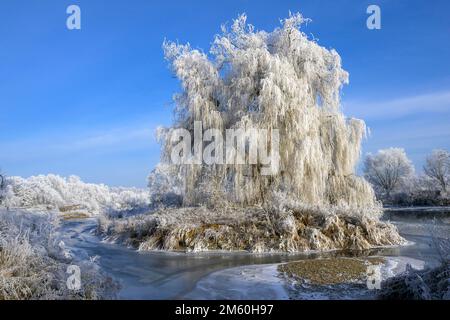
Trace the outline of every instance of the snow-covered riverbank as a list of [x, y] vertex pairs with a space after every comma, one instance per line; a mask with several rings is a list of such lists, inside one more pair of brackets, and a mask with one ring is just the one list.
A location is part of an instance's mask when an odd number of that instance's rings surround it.
[[[120, 245], [103, 242], [93, 233], [96, 227], [95, 219], [94, 220], [66, 221], [62, 227], [67, 238], [66, 243], [75, 252], [92, 256], [99, 256], [98, 262], [102, 269], [120, 280], [122, 287], [118, 298], [137, 299], [208, 299], [225, 298], [248, 299], [286, 299], [293, 296], [289, 284], [282, 278], [277, 270], [280, 263], [307, 259], [328, 258], [353, 255], [352, 253], [332, 252], [314, 252], [299, 254], [260, 254], [238, 253], [192, 253], [140, 252]], [[398, 222], [397, 226], [401, 233], [405, 230], [405, 237], [414, 244], [406, 246], [379, 248], [363, 252], [368, 256], [382, 256], [388, 261], [382, 269], [383, 279], [397, 274], [404, 270], [407, 262], [421, 269], [425, 264], [437, 264], [437, 254], [430, 246], [431, 240], [427, 229], [416, 223], [414, 228], [409, 224]], [[332, 295], [327, 296], [327, 292], [306, 292], [296, 298], [339, 298], [374, 297], [365, 292], [351, 291], [342, 296]], [[443, 230], [449, 230], [449, 226], [442, 225]]]
[[0, 208], [0, 300], [19, 299], [31, 299], [35, 300], [46, 299], [110, 299], [115, 297], [116, 283], [109, 277], [88, 257], [82, 257], [71, 252], [66, 247], [58, 227], [59, 221], [57, 216], [49, 212], [32, 212], [20, 210], [6, 210]]
[[[235, 253], [192, 253], [140, 252], [124, 246], [103, 241], [95, 233], [97, 222], [93, 217], [87, 219], [61, 220], [57, 231], [59, 241], [63, 241], [68, 252], [79, 260], [95, 260], [101, 272], [111, 275], [122, 286], [117, 297], [123, 299], [217, 299], [221, 298], [234, 299], [339, 299], [374, 298], [373, 292], [366, 290], [364, 282], [352, 287], [347, 286], [331, 288], [321, 288], [305, 287], [301, 290], [281, 276], [278, 267], [283, 263], [308, 259], [329, 259], [354, 256], [357, 252], [313, 252], [298, 254], [265, 254]], [[379, 248], [362, 252], [359, 257], [375, 256], [384, 258], [386, 262], [381, 271], [383, 279], [397, 274], [404, 270], [408, 262], [417, 268], [421, 268], [425, 265], [436, 265], [439, 257], [432, 246], [430, 231], [432, 226], [438, 235], [445, 236], [450, 234], [450, 225], [442, 223], [434, 225], [431, 220], [426, 223], [414, 220], [408, 221], [393, 221], [403, 236], [413, 244], [406, 246]]]

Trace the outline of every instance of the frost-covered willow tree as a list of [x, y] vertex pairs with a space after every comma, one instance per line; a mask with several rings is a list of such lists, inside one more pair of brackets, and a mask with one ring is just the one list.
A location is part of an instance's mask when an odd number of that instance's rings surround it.
[[270, 152], [272, 130], [277, 129], [279, 133], [279, 171], [273, 175], [261, 175], [262, 164], [221, 164], [173, 165], [167, 168], [172, 176], [177, 178], [183, 186], [183, 200], [185, 205], [208, 203], [214, 205], [223, 200], [244, 205], [263, 204], [274, 192], [311, 205], [341, 205], [357, 208], [376, 207], [374, 192], [367, 182], [353, 173], [360, 155], [360, 145], [365, 133], [365, 122], [357, 119], [347, 119], [341, 111], [340, 98], [341, 87], [348, 82], [348, 73], [342, 69], [340, 55], [334, 50], [328, 50], [307, 37], [300, 29], [305, 20], [300, 13], [281, 21], [281, 26], [272, 32], [258, 31], [251, 25], [247, 24], [245, 15], [239, 16], [229, 28], [222, 26], [222, 34], [215, 37], [209, 54], [185, 45], [165, 41], [163, 46], [166, 58], [170, 61], [173, 71], [181, 82], [182, 92], [175, 96], [175, 122], [173, 127], [165, 130], [163, 137], [163, 162], [169, 162], [174, 145], [169, 136], [177, 127], [186, 129], [194, 135], [194, 121], [202, 121], [203, 130], [214, 128], [220, 130], [225, 138], [227, 129], [268, 129], [267, 146]]

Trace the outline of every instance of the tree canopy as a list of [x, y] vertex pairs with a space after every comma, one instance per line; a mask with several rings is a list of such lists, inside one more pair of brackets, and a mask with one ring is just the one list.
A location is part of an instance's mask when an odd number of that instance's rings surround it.
[[181, 192], [185, 204], [209, 203], [214, 205], [223, 200], [246, 205], [263, 203], [273, 192], [281, 192], [307, 204], [355, 206], [359, 207], [374, 206], [376, 202], [372, 188], [364, 179], [354, 175], [355, 167], [360, 156], [360, 145], [366, 129], [363, 120], [347, 119], [341, 111], [340, 94], [341, 87], [348, 82], [348, 73], [342, 68], [339, 53], [321, 46], [300, 30], [306, 20], [298, 12], [283, 20], [280, 27], [270, 32], [256, 30], [254, 26], [247, 24], [245, 15], [239, 16], [229, 28], [222, 27], [222, 33], [216, 36], [208, 54], [190, 46], [167, 41], [163, 45], [165, 56], [182, 85], [182, 91], [175, 96], [175, 124], [163, 131], [163, 163], [170, 162], [169, 157], [174, 146], [169, 137], [174, 129], [183, 128], [193, 132], [195, 121], [201, 121], [204, 129], [214, 128], [224, 132], [230, 128], [279, 130], [279, 172], [269, 176], [261, 174], [261, 164], [186, 165], [179, 164], [166, 167], [168, 174], [179, 179], [184, 187]]

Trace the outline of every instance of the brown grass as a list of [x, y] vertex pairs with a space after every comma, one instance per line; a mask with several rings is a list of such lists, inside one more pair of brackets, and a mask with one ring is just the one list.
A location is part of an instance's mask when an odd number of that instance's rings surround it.
[[325, 285], [345, 283], [354, 282], [365, 278], [368, 265], [376, 265], [386, 263], [383, 258], [372, 257], [370, 258], [361, 259], [353, 258], [337, 258], [323, 259], [305, 260], [284, 264], [279, 266], [279, 271], [289, 278], [302, 281], [306, 281], [314, 285]]
[[305, 212], [297, 211], [285, 212], [271, 211], [256, 207], [245, 208], [210, 209], [203, 207], [163, 209], [151, 214], [137, 216], [124, 219], [110, 219], [106, 217], [102, 217], [99, 222], [99, 232], [111, 239], [119, 240], [138, 247], [142, 250], [158, 250], [181, 251], [245, 250], [251, 252], [299, 252], [311, 250], [320, 250], [348, 249], [361, 250], [368, 249], [378, 246], [395, 245], [402, 244], [404, 240], [399, 235], [395, 227], [389, 224], [378, 220], [361, 217], [349, 217], [343, 215]]
[[62, 215], [61, 214], [62, 219], [66, 220], [70, 220], [85, 219], [90, 217], [90, 215], [84, 212], [69, 212]]

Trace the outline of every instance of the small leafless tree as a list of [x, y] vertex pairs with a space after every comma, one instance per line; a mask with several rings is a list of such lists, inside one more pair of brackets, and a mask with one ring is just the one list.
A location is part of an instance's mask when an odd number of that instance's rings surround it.
[[414, 172], [414, 168], [411, 161], [408, 159], [404, 150], [399, 148], [389, 148], [391, 149], [379, 150], [377, 154], [368, 154], [364, 163], [364, 177], [373, 185], [375, 189], [380, 191], [385, 194], [388, 199], [390, 198], [392, 192], [408, 182]]
[[446, 192], [450, 179], [450, 153], [445, 150], [438, 149], [433, 151], [431, 155], [427, 157], [426, 162], [424, 169], [425, 174], [434, 180], [438, 182], [442, 192]]

